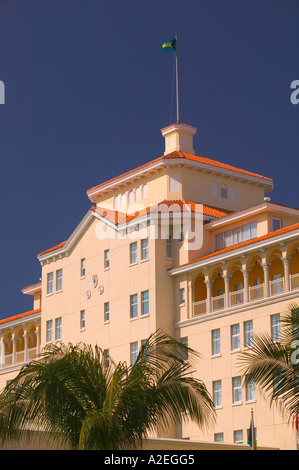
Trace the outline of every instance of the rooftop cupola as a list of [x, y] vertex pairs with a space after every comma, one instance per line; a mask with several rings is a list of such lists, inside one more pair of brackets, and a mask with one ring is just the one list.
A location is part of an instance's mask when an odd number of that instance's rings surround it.
[[192, 154], [196, 154], [193, 148], [193, 137], [196, 133], [197, 129], [194, 127], [178, 122], [161, 129], [162, 134], [165, 139], [165, 150], [164, 155], [168, 154], [174, 151], [180, 151]]

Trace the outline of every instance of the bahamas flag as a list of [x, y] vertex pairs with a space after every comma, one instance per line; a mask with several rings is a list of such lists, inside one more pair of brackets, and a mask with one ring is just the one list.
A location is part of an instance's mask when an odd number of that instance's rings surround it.
[[172, 52], [176, 50], [176, 39], [174, 38], [170, 40], [162, 45], [162, 49], [166, 51], [172, 51]]
[[254, 427], [253, 416], [251, 419], [250, 428], [248, 434], [248, 444], [253, 448], [251, 449], [255, 450], [257, 449], [257, 445], [256, 434]]

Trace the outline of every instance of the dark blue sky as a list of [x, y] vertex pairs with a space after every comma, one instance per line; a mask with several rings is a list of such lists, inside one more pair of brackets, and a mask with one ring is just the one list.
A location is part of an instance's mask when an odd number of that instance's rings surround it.
[[173, 54], [161, 51], [162, 43], [172, 38], [177, 28], [179, 37], [180, 99], [181, 121], [199, 129], [195, 139], [196, 153], [274, 178], [275, 188], [271, 196], [273, 201], [298, 208], [299, 105], [290, 104], [291, 82], [299, 79], [299, 0], [53, 0], [0, 0], [0, 78], [5, 84], [5, 105], [0, 105], [0, 128], [1, 274], [0, 319], [31, 309], [31, 297], [22, 295], [21, 288], [37, 281], [40, 276], [40, 266], [36, 254], [66, 239], [92, 205], [85, 194], [88, 188], [162, 155], [164, 151], [164, 144], [160, 129], [175, 119], [175, 101], [171, 113]]

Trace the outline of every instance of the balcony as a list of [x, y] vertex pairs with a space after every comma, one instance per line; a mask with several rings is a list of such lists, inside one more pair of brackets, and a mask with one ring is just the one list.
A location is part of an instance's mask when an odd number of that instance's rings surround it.
[[262, 256], [258, 253], [249, 257], [245, 263], [237, 259], [232, 262], [224, 268], [223, 265], [212, 267], [207, 270], [194, 275], [193, 280], [192, 292], [193, 298], [193, 308], [192, 317], [198, 317], [205, 314], [216, 312], [230, 308], [235, 308], [264, 300], [273, 298], [299, 290], [299, 246], [297, 241], [297, 246], [292, 246], [289, 253], [283, 255], [278, 248], [272, 250], [268, 258]]

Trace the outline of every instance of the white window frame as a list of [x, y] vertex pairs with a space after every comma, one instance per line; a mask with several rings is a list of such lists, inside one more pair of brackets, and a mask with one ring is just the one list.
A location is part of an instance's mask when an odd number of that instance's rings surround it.
[[54, 274], [55, 273], [51, 272], [47, 274], [47, 295], [49, 295], [53, 294], [54, 290]]
[[81, 310], [80, 313], [80, 330], [85, 330], [86, 326], [86, 323], [85, 310]]
[[141, 261], [144, 261], [149, 259], [149, 242], [148, 238], [146, 238], [141, 240]]
[[134, 319], [138, 318], [138, 294], [134, 294], [130, 295], [130, 319]]
[[105, 302], [104, 305], [104, 322], [106, 323], [110, 322], [110, 304], [109, 302]]
[[150, 306], [149, 305], [149, 290], [147, 290], [142, 292], [141, 293], [141, 316], [149, 315], [150, 311], [149, 310]]
[[231, 351], [239, 351], [240, 349], [240, 324], [235, 324], [231, 325]]
[[105, 249], [107, 250], [104, 250], [104, 269], [106, 270], [110, 268], [110, 253], [109, 249]]
[[221, 337], [220, 328], [212, 330], [212, 356], [219, 356], [221, 353]]
[[46, 323], [46, 341], [47, 343], [52, 342], [53, 338], [53, 320], [48, 320]]
[[130, 243], [130, 265], [134, 265], [138, 263], [138, 247], [137, 242], [132, 242], [134, 243]]
[[132, 366], [136, 361], [138, 356], [138, 343], [137, 341], [135, 342], [130, 343], [130, 362]]
[[59, 317], [55, 319], [55, 341], [58, 341], [62, 339], [62, 317]]
[[80, 278], [85, 278], [86, 274], [86, 259], [84, 258], [82, 258], [80, 262]]
[[57, 270], [56, 271], [56, 292], [58, 292], [62, 291], [62, 284], [63, 272], [62, 268]]
[[238, 404], [242, 403], [242, 383], [241, 376], [237, 376], [232, 378], [232, 382], [233, 400], [233, 404]]
[[244, 347], [249, 348], [253, 346], [253, 320], [247, 320], [249, 321], [245, 321], [243, 327], [244, 325]]
[[213, 381], [213, 400], [215, 408], [219, 408], [222, 407], [222, 381], [220, 380], [215, 380], [217, 381]]

